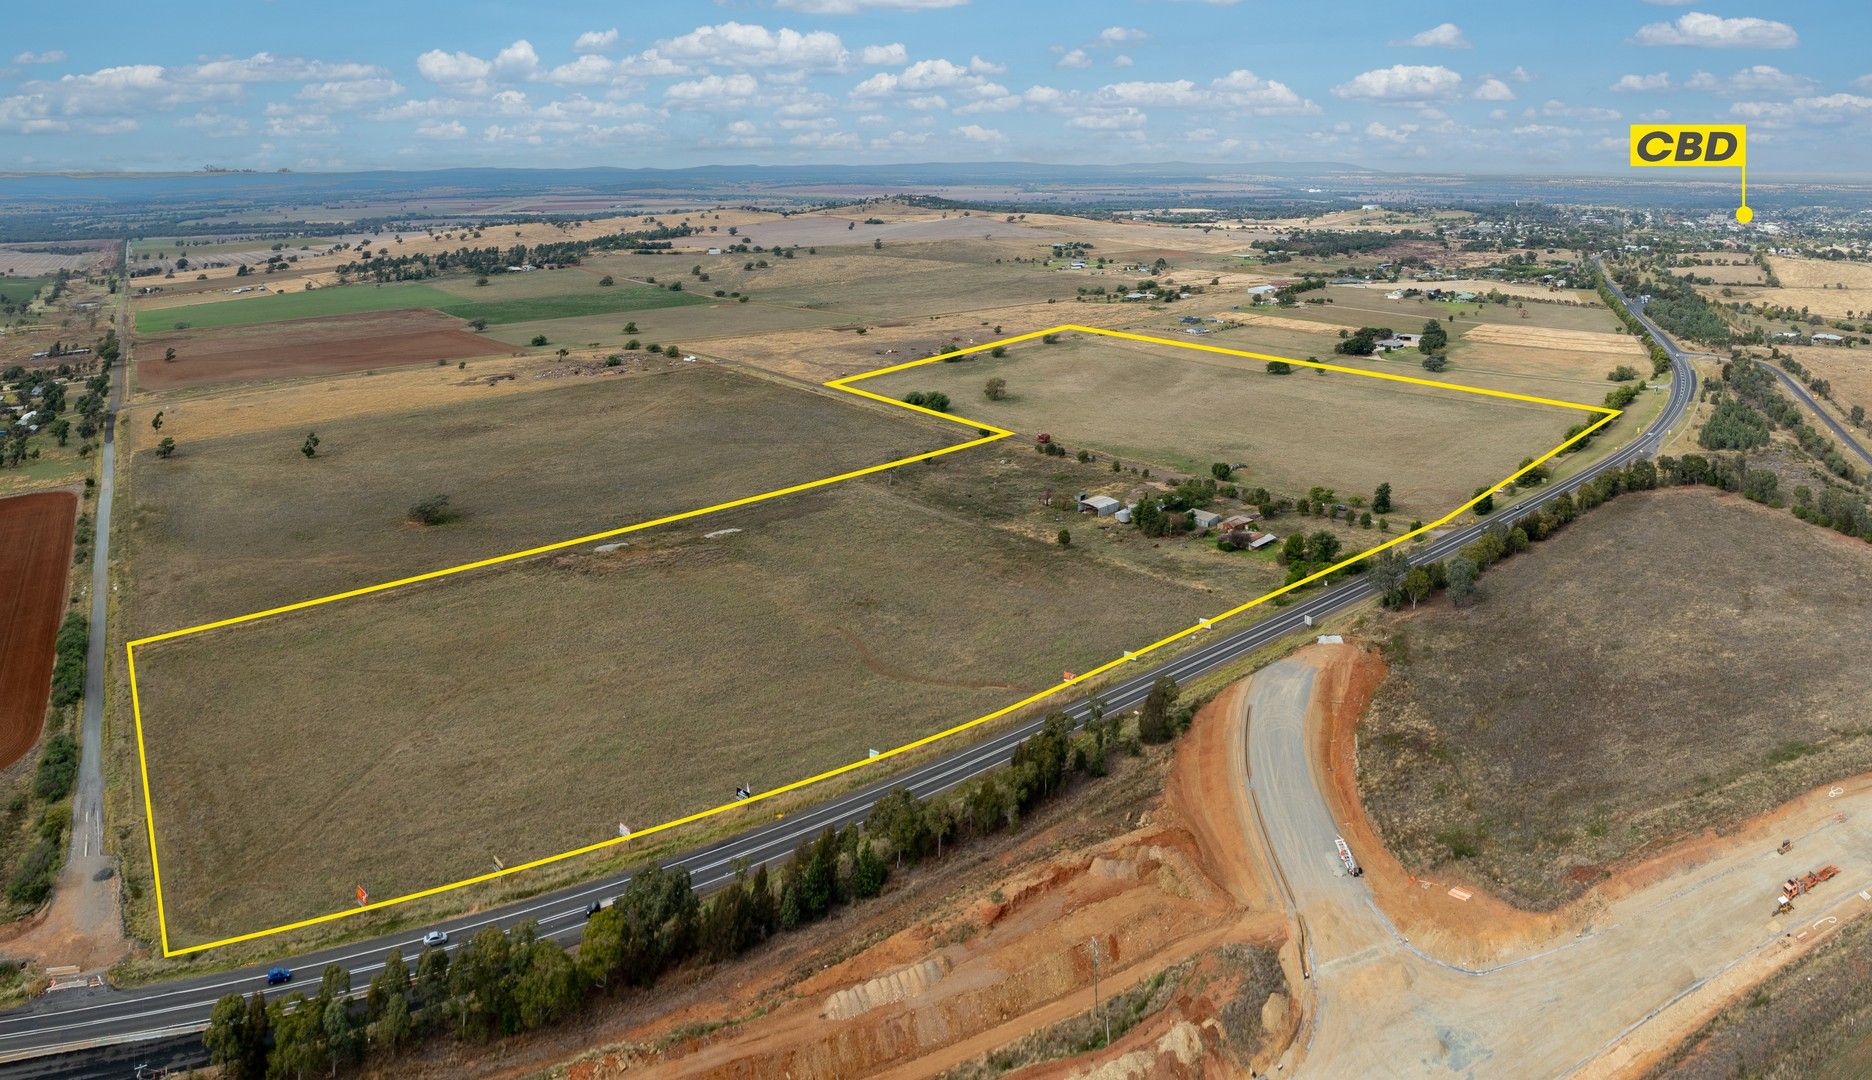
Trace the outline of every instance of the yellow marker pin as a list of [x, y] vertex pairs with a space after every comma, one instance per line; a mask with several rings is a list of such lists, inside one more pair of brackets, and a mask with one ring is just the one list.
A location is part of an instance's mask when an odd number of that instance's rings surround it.
[[1631, 125], [1629, 136], [1629, 162], [1632, 167], [1736, 167], [1740, 169], [1741, 199], [1735, 214], [1737, 222], [1748, 223], [1754, 217], [1746, 199], [1746, 125], [1732, 124], [1672, 125]]

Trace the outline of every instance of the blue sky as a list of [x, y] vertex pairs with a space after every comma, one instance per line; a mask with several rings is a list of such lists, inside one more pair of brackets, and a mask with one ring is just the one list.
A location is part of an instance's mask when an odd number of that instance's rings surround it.
[[1872, 172], [1872, 15], [1863, 0], [1770, 4], [1763, 0], [1580, 0], [1492, 4], [1190, 0], [769, 0], [711, 3], [278, 2], [173, 2], [9, 9], [0, 64], [0, 168], [138, 170], [216, 166], [311, 169], [1011, 160], [1077, 162], [1333, 160], [1401, 170], [1586, 173], [1622, 172], [1626, 124], [1644, 120], [1748, 122], [1755, 174]]

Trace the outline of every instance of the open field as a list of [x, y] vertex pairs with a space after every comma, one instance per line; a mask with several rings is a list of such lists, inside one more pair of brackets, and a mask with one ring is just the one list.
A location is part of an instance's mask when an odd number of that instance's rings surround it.
[[[504, 343], [462, 329], [460, 321], [433, 311], [416, 310], [326, 317], [149, 336], [138, 342], [136, 373], [139, 389], [155, 391], [206, 383], [337, 374], [381, 367], [503, 354], [515, 351]], [[166, 362], [162, 358], [167, 348], [175, 348], [178, 359]]]
[[[948, 393], [955, 411], [1032, 436], [1047, 432], [1071, 449], [1084, 447], [1122, 459], [1206, 476], [1213, 461], [1247, 465], [1237, 482], [1291, 496], [1325, 485], [1345, 495], [1368, 495], [1380, 482], [1392, 484], [1399, 519], [1428, 519], [1466, 500], [1476, 487], [1504, 478], [1523, 460], [1552, 448], [1567, 427], [1587, 415], [1560, 408], [1304, 368], [1283, 376], [1267, 374], [1261, 361], [1071, 333], [1056, 345], [1025, 341], [999, 360], [985, 355], [864, 380], [861, 388], [897, 398], [916, 390]], [[986, 401], [982, 387], [991, 376], [1006, 379], [1006, 399]], [[1232, 336], [1218, 345], [1252, 349], [1255, 343]]]
[[1872, 557], [1861, 544], [1737, 498], [1695, 488], [1623, 496], [1483, 577], [1480, 602], [1460, 612], [1439, 605], [1391, 627], [1391, 674], [1375, 697], [1360, 732], [1359, 793], [1389, 847], [1413, 872], [1462, 876], [1524, 907], [1551, 908], [1572, 898], [1616, 866], [1677, 839], [1767, 810], [1818, 784], [1872, 767], [1872, 745], [1859, 658], [1872, 646]]
[[1621, 359], [1643, 359], [1646, 354], [1641, 345], [1632, 336], [1598, 331], [1567, 330], [1533, 326], [1511, 326], [1496, 324], [1469, 327], [1463, 334], [1463, 340], [1470, 343], [1557, 349], [1573, 352], [1593, 353]]
[[[109, 260], [109, 250], [99, 250], [84, 254], [61, 254], [30, 249], [41, 245], [21, 245], [0, 245], [0, 275], [37, 276], [54, 277], [59, 270], [84, 271]], [[65, 243], [56, 246], [70, 246]]]
[[[140, 451], [120, 510], [131, 571], [126, 636], [136, 637], [551, 542], [858, 468], [962, 441], [966, 429], [856, 404], [842, 395], [795, 390], [699, 364], [645, 374], [582, 380], [558, 387], [319, 423], [319, 456], [308, 461], [300, 452], [305, 428], [277, 428], [203, 440], [191, 433], [194, 411], [212, 403], [188, 403], [165, 429], [181, 446], [168, 461]], [[446, 493], [460, 519], [427, 530], [405, 522], [413, 502]], [[294, 393], [254, 394], [249, 401], [321, 397], [322, 390], [306, 387]]]
[[[1704, 295], [1731, 301], [1752, 301], [1759, 305], [1773, 305], [1806, 311], [1828, 318], [1865, 319], [1872, 310], [1872, 264], [1837, 260], [1821, 260], [1771, 256], [1768, 263], [1781, 284], [1778, 289], [1753, 284], [1729, 286], [1732, 296], [1721, 297], [1722, 285], [1701, 288]], [[1720, 277], [1709, 268], [1698, 267], [1690, 271], [1702, 276]]]
[[72, 492], [51, 492], [0, 499], [0, 770], [15, 763], [36, 745], [46, 713], [54, 659], [54, 639], [66, 609], [67, 576], [71, 563], [78, 498]]
[[705, 302], [705, 297], [629, 282], [600, 287], [597, 277], [574, 269], [494, 276], [486, 287], [474, 287], [471, 279], [437, 284], [403, 282], [381, 285], [362, 283], [293, 292], [273, 292], [222, 298], [197, 304], [141, 308], [136, 319], [139, 334], [161, 334], [185, 323], [189, 329], [242, 326], [308, 318], [407, 309], [432, 309], [461, 320], [483, 319], [492, 324], [627, 312]]
[[738, 783], [761, 791], [982, 714], [1213, 611], [1214, 600], [1049, 544], [1022, 541], [897, 497], [883, 480], [868, 480], [655, 530], [615, 553], [578, 552], [139, 648], [138, 674], [170, 931], [178, 946], [342, 908], [356, 883], [383, 897], [616, 835], [619, 821], [639, 828], [727, 801]]

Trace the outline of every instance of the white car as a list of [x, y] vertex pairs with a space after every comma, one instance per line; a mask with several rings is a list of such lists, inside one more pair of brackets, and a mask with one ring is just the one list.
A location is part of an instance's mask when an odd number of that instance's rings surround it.
[[441, 946], [447, 943], [449, 937], [445, 931], [433, 930], [423, 936], [422, 942], [425, 947]]

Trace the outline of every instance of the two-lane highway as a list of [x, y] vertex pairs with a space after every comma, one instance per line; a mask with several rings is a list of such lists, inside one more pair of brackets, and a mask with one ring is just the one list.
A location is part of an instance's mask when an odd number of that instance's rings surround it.
[[[68, 1054], [60, 1063], [35, 1063], [33, 1075], [79, 1075], [52, 1071], [81, 1061], [87, 1048], [168, 1037], [203, 1028], [215, 1001], [227, 993], [247, 993], [265, 986], [264, 966], [189, 978], [129, 991], [65, 991], [38, 999], [28, 1007], [0, 1015], [0, 1062], [17, 1062], [40, 1055]], [[945, 791], [1009, 760], [1018, 744], [1040, 728], [1037, 718], [952, 751], [939, 758], [872, 783], [813, 808], [682, 855], [665, 865], [687, 867], [697, 888], [706, 891], [732, 879], [738, 866], [775, 865], [790, 857], [799, 840], [865, 818], [877, 798], [901, 785], [924, 797]], [[1124, 711], [1139, 706], [1155, 679], [1166, 674], [1183, 683], [1232, 662], [1374, 595], [1364, 578], [1354, 578], [1313, 593], [1235, 632], [1212, 630], [1213, 640], [1114, 685], [1097, 696], [1109, 710]], [[629, 882], [629, 875], [615, 875], [439, 924], [455, 949], [484, 926], [512, 927], [527, 919], [538, 920], [542, 933], [568, 945], [577, 943], [590, 902], [615, 895]], [[1497, 521], [1538, 506], [1607, 472], [1654, 453], [1664, 433], [1684, 415], [1695, 395], [1695, 375], [1683, 353], [1654, 326], [1651, 330], [1671, 356], [1674, 375], [1665, 407], [1642, 434], [1605, 458], [1501, 512]], [[382, 958], [392, 947], [414, 957], [424, 928], [311, 952], [283, 961], [310, 977], [333, 963], [350, 970], [353, 987], [363, 987], [381, 968]], [[1411, 560], [1421, 563], [1449, 557], [1480, 536], [1489, 523], [1481, 521], [1412, 547]], [[1078, 723], [1089, 714], [1089, 699], [1060, 706]]]

